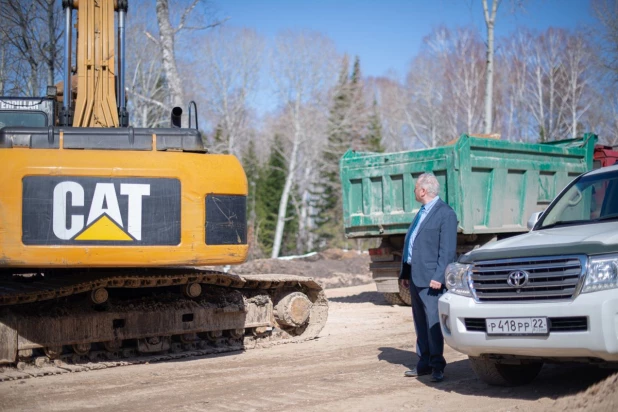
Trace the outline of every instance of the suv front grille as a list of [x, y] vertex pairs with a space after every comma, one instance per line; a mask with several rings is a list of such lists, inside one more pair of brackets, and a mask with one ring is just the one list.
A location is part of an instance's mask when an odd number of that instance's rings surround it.
[[519, 259], [512, 259], [478, 262], [474, 264], [471, 270], [472, 290], [477, 300], [481, 302], [496, 302], [503, 301], [514, 302], [542, 300], [564, 300], [571, 299], [577, 290], [586, 265], [586, 256], [560, 256], [558, 257], [546, 257]]

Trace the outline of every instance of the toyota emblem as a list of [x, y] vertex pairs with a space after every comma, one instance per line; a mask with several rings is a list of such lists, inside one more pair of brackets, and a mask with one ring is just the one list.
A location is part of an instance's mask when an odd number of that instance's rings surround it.
[[512, 287], [516, 288], [520, 288], [524, 286], [528, 283], [529, 277], [528, 272], [521, 270], [517, 271], [513, 271], [508, 274], [507, 283]]

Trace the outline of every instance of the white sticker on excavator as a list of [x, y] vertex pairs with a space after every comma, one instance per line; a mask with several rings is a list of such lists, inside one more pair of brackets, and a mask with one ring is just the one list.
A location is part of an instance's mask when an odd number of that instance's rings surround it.
[[179, 243], [180, 227], [180, 182], [176, 179], [122, 178], [99, 179], [87, 177], [43, 177], [34, 176], [24, 178], [23, 229], [23, 240], [25, 244], [125, 244], [129, 243], [148, 244], [175, 244]]
[[[53, 197], [53, 230], [58, 239], [69, 240], [79, 233], [82, 239], [88, 237], [93, 240], [142, 240], [142, 196], [150, 196], [150, 185], [142, 184], [120, 184], [120, 194], [128, 197], [128, 206], [127, 210], [128, 220], [126, 232], [120, 211], [117, 193], [113, 183], [97, 183], [91, 203], [86, 224], [87, 228], [84, 232], [84, 214], [73, 214], [68, 216], [68, 207], [84, 206], [84, 188], [76, 182], [66, 181], [55, 185]], [[109, 230], [109, 223], [115, 223], [116, 230]], [[67, 216], [70, 222], [67, 228]], [[71, 204], [67, 205], [70, 197]]]

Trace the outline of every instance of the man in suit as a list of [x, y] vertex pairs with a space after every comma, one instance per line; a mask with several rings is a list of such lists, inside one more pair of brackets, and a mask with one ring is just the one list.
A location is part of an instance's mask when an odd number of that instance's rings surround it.
[[439, 198], [439, 183], [433, 174], [426, 173], [419, 176], [416, 182], [414, 191], [416, 200], [422, 204], [420, 209], [411, 225], [405, 238], [401, 270], [399, 279], [403, 286], [411, 290], [413, 316], [417, 338], [417, 348], [418, 362], [415, 368], [405, 372], [404, 376], [413, 377], [431, 374], [431, 382], [441, 382], [444, 378], [444, 370], [446, 362], [443, 356], [444, 342], [439, 320], [438, 300], [445, 290], [445, 270], [448, 264], [456, 260], [457, 220], [455, 211]]

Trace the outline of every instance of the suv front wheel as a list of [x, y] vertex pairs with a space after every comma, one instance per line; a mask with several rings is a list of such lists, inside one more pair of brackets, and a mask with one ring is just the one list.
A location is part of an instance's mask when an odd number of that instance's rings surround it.
[[478, 377], [484, 382], [490, 385], [503, 386], [515, 386], [529, 383], [537, 377], [543, 365], [543, 362], [536, 362], [517, 364], [503, 364], [496, 360], [478, 357], [469, 357], [472, 368]]

